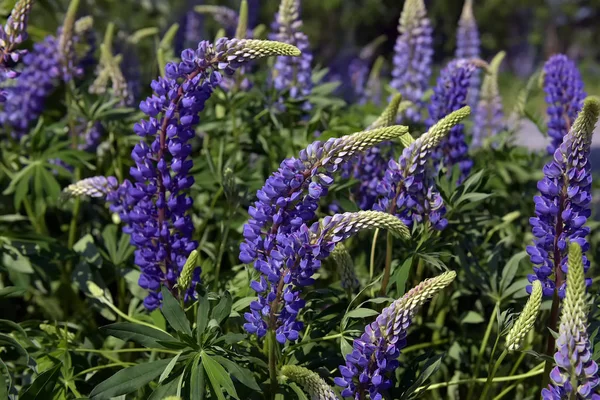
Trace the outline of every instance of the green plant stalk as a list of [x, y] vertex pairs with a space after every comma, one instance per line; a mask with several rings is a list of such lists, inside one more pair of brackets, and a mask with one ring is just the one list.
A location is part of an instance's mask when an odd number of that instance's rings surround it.
[[[473, 374], [473, 378], [477, 378], [485, 350], [494, 325], [496, 320], [496, 316], [499, 309], [499, 303], [496, 303], [492, 314], [489, 321], [479, 350], [475, 367]], [[474, 387], [473, 383], [469, 387], [468, 393], [466, 398], [469, 400], [472, 398]]]
[[492, 381], [500, 366], [502, 362], [507, 355], [508, 354], [507, 350], [504, 350], [499, 357], [488, 376], [487, 380], [482, 393], [480, 397], [480, 400], [485, 400], [491, 386]]
[[513, 384], [512, 384], [506, 388], [495, 397], [494, 396], [493, 400], [499, 400], [512, 391], [518, 384], [518, 382]]
[[[222, 239], [220, 244], [215, 267], [214, 290], [217, 290], [218, 288], [222, 259], [224, 254], [230, 228], [229, 218], [225, 218], [225, 226], [223, 229]], [[230, 212], [228, 212], [227, 215], [229, 217]]]
[[386, 249], [386, 257], [385, 266], [380, 292], [380, 296], [385, 296], [387, 292], [387, 285], [388, 287], [391, 271], [393, 237], [390, 231], [387, 232]]
[[430, 342], [425, 343], [421, 343], [410, 346], [405, 347], [401, 352], [404, 354], [410, 352], [416, 351], [422, 349], [429, 348], [429, 347], [441, 345], [449, 342], [449, 340], [447, 339], [444, 339], [440, 340], [434, 340]]
[[103, 304], [107, 305], [112, 310], [118, 315], [129, 322], [149, 327], [150, 328], [158, 330], [165, 332], [165, 331], [156, 326], [137, 319], [131, 317], [120, 310], [113, 304], [105, 299], [104, 298]]
[[[379, 233], [379, 228], [377, 228], [374, 233], [371, 248], [370, 259], [369, 278], [369, 282], [372, 282], [374, 277], [375, 262], [375, 258], [376, 244]], [[371, 289], [371, 293], [372, 297], [374, 297], [374, 293], [373, 289]]]
[[276, 349], [277, 343], [275, 335], [275, 330], [269, 330], [268, 345], [268, 350], [269, 372], [271, 391], [271, 398], [274, 400], [278, 389], [277, 374], [277, 360]]

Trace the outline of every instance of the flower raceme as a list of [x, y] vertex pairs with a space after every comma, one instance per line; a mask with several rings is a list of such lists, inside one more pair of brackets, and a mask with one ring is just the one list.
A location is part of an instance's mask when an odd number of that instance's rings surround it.
[[[537, 183], [540, 195], [534, 197], [535, 207], [535, 216], [530, 221], [534, 238], [534, 244], [527, 247], [527, 251], [534, 266], [534, 274], [528, 276], [529, 281], [541, 280], [544, 296], [552, 296], [556, 288], [560, 297], [564, 299], [567, 269], [567, 242], [574, 242], [579, 244], [585, 254], [589, 246], [586, 239], [590, 229], [584, 225], [591, 214], [591, 197], [592, 177], [589, 157], [592, 134], [600, 112], [600, 101], [588, 97], [584, 102], [582, 110], [560, 146], [554, 153], [553, 159], [544, 166], [544, 178]], [[583, 261], [585, 273], [589, 267], [589, 261], [584, 255]]]
[[557, 350], [554, 356], [556, 365], [550, 373], [552, 384], [541, 391], [543, 400], [580, 399], [600, 399], [600, 395], [596, 393], [600, 384], [600, 378], [598, 374], [598, 366], [592, 357], [593, 350], [587, 332], [587, 322], [588, 306], [586, 298], [586, 290], [584, 260], [581, 247], [575, 242], [569, 244], [568, 253], [569, 281], [566, 290], [566, 295], [563, 304], [559, 330], [556, 345]]
[[341, 377], [335, 378], [335, 383], [343, 388], [342, 397], [351, 397], [357, 400], [365, 399], [364, 395], [368, 393], [371, 400], [382, 400], [385, 393], [392, 385], [393, 373], [399, 365], [398, 359], [401, 349], [406, 346], [407, 331], [414, 317], [424, 303], [452, 282], [456, 276], [455, 271], [450, 271], [433, 278], [425, 280], [383, 310], [373, 323], [367, 325], [361, 337], [354, 340], [352, 352], [346, 356], [346, 364], [340, 366]]
[[[480, 58], [480, 41], [478, 27], [473, 12], [473, 0], [465, 0], [458, 26], [456, 41], [457, 45], [455, 55], [459, 59], [473, 59]], [[479, 71], [475, 71], [471, 77], [468, 95], [468, 104], [474, 108], [477, 103], [479, 95], [479, 86], [480, 82]]]
[[[129, 170], [133, 180], [123, 182], [118, 188], [114, 188], [114, 178], [93, 178], [68, 190], [72, 193], [84, 192], [95, 193], [102, 188], [108, 188], [106, 195], [113, 212], [118, 212], [125, 225], [124, 231], [131, 234], [131, 242], [135, 247], [135, 262], [141, 269], [140, 286], [149, 292], [143, 304], [151, 311], [161, 303], [160, 288], [162, 283], [174, 292], [177, 279], [191, 252], [196, 249], [197, 243], [192, 240], [193, 226], [188, 210], [192, 207], [192, 200], [187, 193], [194, 181], [189, 172], [193, 165], [190, 140], [195, 136], [194, 127], [199, 121], [199, 114], [216, 86], [221, 82], [221, 72], [230, 74], [249, 61], [273, 55], [299, 56], [299, 50], [293, 46], [277, 42], [256, 40], [242, 40], [221, 38], [213, 45], [206, 41], [200, 42], [196, 50], [186, 48], [181, 55], [181, 62], [166, 64], [166, 77], [160, 77], [152, 82], [153, 95], [140, 103], [140, 109], [148, 116], [134, 126], [135, 133], [143, 139], [132, 150], [132, 157], [135, 165]], [[193, 299], [200, 272], [198, 267], [194, 272], [190, 287], [183, 300]]]
[[558, 54], [551, 57], [544, 66], [544, 80], [543, 85], [546, 95], [545, 99], [547, 104], [548, 126], [548, 134], [551, 138], [551, 142], [547, 148], [549, 154], [553, 155], [555, 151], [563, 142], [563, 138], [569, 131], [578, 114], [582, 107], [582, 103], [586, 96], [583, 86], [583, 82], [579, 72], [574, 62], [564, 55]]
[[502, 100], [499, 93], [498, 82], [498, 69], [505, 55], [505, 52], [499, 52], [491, 62], [483, 81], [480, 97], [474, 112], [474, 119], [472, 147], [479, 147], [485, 138], [493, 137], [502, 131], [505, 127]]
[[281, 370], [281, 374], [284, 378], [297, 383], [310, 395], [312, 400], [338, 400], [338, 397], [332, 389], [317, 373], [313, 372], [306, 368], [294, 365], [284, 365]]
[[391, 159], [384, 177], [378, 187], [380, 197], [373, 209], [394, 214], [410, 227], [415, 223], [421, 223], [426, 220], [430, 223], [433, 228], [441, 230], [447, 225], [447, 221], [444, 217], [446, 211], [444, 206], [442, 197], [436, 189], [432, 174], [432, 169], [429, 163], [433, 153], [453, 127], [470, 114], [470, 108], [467, 106], [450, 114], [431, 127], [428, 131], [403, 150], [398, 162]]
[[415, 107], [409, 107], [406, 111], [406, 116], [410, 121], [421, 122], [419, 109], [423, 104], [422, 97], [427, 88], [431, 73], [433, 50], [432, 29], [423, 0], [407, 0], [400, 16], [398, 30], [399, 34], [394, 49], [392, 79], [390, 86], [402, 94], [405, 99], [413, 103]]

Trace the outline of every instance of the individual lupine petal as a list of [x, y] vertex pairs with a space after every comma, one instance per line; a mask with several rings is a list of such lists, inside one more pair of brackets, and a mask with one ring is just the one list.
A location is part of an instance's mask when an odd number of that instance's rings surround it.
[[480, 146], [484, 138], [495, 136], [505, 128], [502, 100], [500, 96], [498, 85], [498, 73], [499, 67], [505, 55], [505, 52], [499, 52], [491, 62], [482, 84], [481, 96], [474, 113], [474, 121], [472, 146], [476, 147]]
[[559, 394], [565, 398], [595, 398], [591, 396], [600, 383], [600, 378], [598, 374], [598, 366], [591, 356], [592, 348], [587, 332], [587, 321], [588, 305], [586, 299], [586, 290], [584, 258], [581, 246], [576, 243], [570, 243], [568, 251], [568, 267], [569, 283], [566, 289], [566, 294], [563, 304], [558, 337], [556, 343], [557, 351], [554, 357], [556, 364], [550, 375], [552, 384], [541, 392], [544, 399], [552, 399], [555, 394]]
[[423, 0], [406, 0], [400, 17], [398, 29], [399, 33], [394, 49], [392, 80], [389, 85], [402, 94], [404, 98], [416, 105], [406, 110], [406, 117], [410, 120], [418, 123], [421, 119], [419, 108], [422, 104], [422, 96], [427, 89], [431, 71], [433, 52], [432, 29]]
[[450, 271], [433, 278], [425, 280], [383, 310], [373, 323], [367, 326], [362, 336], [354, 340], [352, 352], [346, 356], [346, 364], [340, 366], [340, 372], [342, 376], [335, 379], [337, 385], [343, 387], [342, 396], [358, 398], [359, 394], [368, 392], [372, 399], [382, 399], [386, 391], [391, 387], [395, 369], [399, 366], [397, 359], [402, 348], [406, 346], [406, 340], [407, 330], [413, 318], [423, 304], [453, 281], [457, 275], [454, 271]]
[[[472, 59], [480, 57], [480, 43], [478, 27], [473, 12], [473, 0], [465, 0], [458, 26], [456, 42], [457, 42], [456, 52], [455, 54], [456, 58], [467, 58]], [[480, 79], [478, 70], [471, 77], [467, 103], [472, 107], [477, 106]]]
[[63, 192], [63, 195], [67, 197], [78, 197], [82, 196], [97, 197], [104, 197], [109, 193], [117, 189], [118, 187], [118, 183], [115, 177], [96, 176], [81, 180], [66, 187]]
[[436, 190], [429, 164], [433, 152], [453, 127], [469, 114], [471, 108], [467, 106], [441, 119], [424, 134], [405, 149], [398, 161], [390, 160], [387, 170], [377, 189], [380, 196], [378, 201], [373, 208], [379, 211], [383, 211], [395, 215], [407, 225], [411, 227], [414, 222], [421, 223], [426, 217], [434, 229], [443, 229], [448, 223], [443, 217], [445, 210], [441, 196]]
[[552, 140], [547, 149], [549, 154], [553, 155], [555, 151], [563, 141], [563, 137], [567, 134], [581, 109], [583, 100], [586, 96], [583, 86], [583, 82], [575, 63], [562, 54], [558, 54], [551, 57], [544, 66], [543, 84], [546, 95], [545, 99], [547, 104], [548, 126], [548, 134]]
[[541, 306], [542, 294], [542, 287], [539, 281], [534, 281], [532, 292], [521, 314], [509, 332], [506, 338], [506, 343], [508, 351], [514, 351], [519, 350], [525, 337], [533, 327], [538, 315]]
[[[465, 59], [452, 60], [441, 72], [436, 85], [428, 108], [430, 116], [426, 123], [430, 128], [436, 121], [466, 105], [470, 79], [477, 68], [473, 61]], [[465, 140], [464, 126], [460, 124], [452, 128], [447, 138], [443, 140], [435, 154], [435, 158], [439, 165], [449, 168], [456, 164], [460, 165], [461, 177], [459, 182], [464, 180], [468, 175], [472, 166], [472, 162], [468, 156], [468, 147]]]
[[294, 365], [286, 365], [281, 368], [281, 373], [283, 377], [299, 384], [310, 396], [312, 400], [338, 400], [338, 397], [332, 389], [317, 373], [313, 372], [306, 368]]
[[[554, 159], [544, 166], [545, 177], [539, 183], [540, 195], [534, 198], [536, 215], [530, 221], [535, 244], [527, 249], [534, 267], [535, 274], [528, 276], [529, 281], [540, 280], [546, 296], [551, 296], [557, 288], [560, 299], [565, 296], [565, 275], [567, 271], [567, 256], [566, 245], [568, 241], [579, 243], [585, 252], [589, 246], [586, 239], [590, 229], [582, 226], [590, 214], [592, 176], [589, 157], [593, 130], [600, 114], [600, 102], [590, 96], [584, 100], [583, 107], [573, 125], [560, 146], [554, 153]], [[584, 268], [586, 272], [589, 267], [589, 260], [584, 257]]]
[[333, 251], [331, 255], [337, 266], [338, 275], [340, 276], [341, 286], [345, 289], [353, 290], [359, 287], [360, 283], [356, 275], [355, 266], [351, 256], [346, 248], [343, 244], [338, 244]]

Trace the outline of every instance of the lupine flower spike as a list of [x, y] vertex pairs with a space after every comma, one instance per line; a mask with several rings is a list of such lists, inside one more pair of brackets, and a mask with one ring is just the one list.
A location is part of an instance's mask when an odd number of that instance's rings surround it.
[[378, 188], [380, 197], [373, 209], [394, 214], [410, 227], [415, 223], [429, 222], [434, 229], [440, 230], [446, 227], [447, 221], [444, 217], [446, 210], [441, 196], [435, 186], [432, 169], [429, 163], [432, 154], [449, 132], [464, 118], [470, 114], [470, 108], [466, 106], [442, 119], [414, 142], [404, 149], [398, 161], [390, 160], [385, 175]]
[[312, 400], [338, 400], [338, 397], [332, 389], [317, 373], [313, 372], [306, 368], [300, 366], [290, 365], [284, 365], [281, 370], [281, 374], [283, 378], [299, 384], [309, 395]]
[[227, 35], [234, 35], [238, 25], [238, 15], [236, 11], [230, 8], [224, 6], [204, 5], [199, 5], [193, 8], [197, 13], [204, 14], [210, 14], [225, 30]]
[[105, 198], [110, 193], [117, 190], [119, 185], [117, 179], [111, 176], [107, 177], [101, 176], [96, 176], [94, 177], [86, 178], [70, 185], [63, 190], [63, 195], [65, 198], [85, 196], [99, 198]]
[[337, 267], [338, 274], [340, 277], [341, 287], [351, 292], [360, 285], [359, 281], [356, 275], [355, 266], [351, 256], [345, 246], [339, 243], [332, 252], [331, 255]]
[[[442, 71], [436, 85], [428, 107], [429, 113], [429, 118], [426, 123], [430, 127], [437, 121], [452, 112], [459, 109], [467, 104], [467, 95], [471, 78], [477, 67], [473, 61], [464, 59], [451, 61]], [[459, 183], [466, 179], [474, 162], [468, 156], [468, 147], [465, 140], [464, 125], [460, 124], [452, 128], [447, 138], [442, 141], [434, 156], [439, 165], [451, 169], [453, 165], [458, 165], [461, 173]]]
[[[23, 50], [14, 50], [18, 45], [27, 39], [27, 24], [30, 12], [33, 4], [33, 0], [19, 0], [15, 5], [5, 25], [0, 27], [0, 83], [7, 79], [14, 79], [18, 74], [13, 68], [19, 61], [26, 52]], [[6, 92], [0, 87], [0, 103], [6, 101]]]
[[[278, 57], [273, 68], [273, 80], [274, 86], [277, 91], [282, 91], [289, 90], [289, 94], [292, 99], [305, 99], [311, 92], [312, 88], [311, 71], [312, 56], [307, 36], [299, 30], [302, 28], [302, 22], [300, 18], [300, 0], [281, 0], [279, 10], [272, 25], [272, 33], [269, 37], [273, 40], [294, 45], [300, 49], [302, 53], [301, 57], [294, 59], [282, 57]], [[304, 100], [303, 107], [306, 111], [311, 108], [310, 103]], [[282, 99], [278, 100], [281, 104]]]
[[376, 50], [387, 38], [383, 35], [378, 37], [368, 44], [360, 51], [359, 55], [350, 62], [348, 66], [348, 71], [349, 83], [352, 88], [354, 96], [359, 100], [359, 104], [365, 100], [368, 80], [369, 76], [369, 67]]
[[598, 374], [598, 366], [592, 357], [593, 350], [587, 332], [588, 324], [587, 320], [588, 308], [582, 248], [575, 242], [569, 244], [568, 255], [569, 283], [566, 289], [566, 295], [563, 304], [559, 330], [556, 345], [557, 350], [554, 356], [555, 366], [550, 374], [551, 384], [546, 388], [542, 390], [542, 399], [547, 400], [578, 399], [600, 399], [597, 389], [600, 384], [600, 378]]
[[[480, 41], [478, 27], [473, 12], [473, 0], [465, 0], [458, 26], [456, 41], [456, 50], [455, 55], [457, 59], [475, 59], [480, 58]], [[467, 104], [474, 108], [477, 103], [479, 95], [479, 86], [480, 82], [479, 71], [475, 71], [471, 77], [469, 90], [467, 100]]]
[[560, 146], [563, 141], [563, 137], [569, 132], [582, 106], [582, 102], [586, 96], [583, 86], [583, 82], [575, 63], [566, 56], [561, 54], [558, 54], [551, 57], [544, 66], [543, 79], [543, 85], [546, 95], [545, 99], [547, 104], [548, 126], [548, 134], [551, 138], [551, 142], [547, 148], [549, 154], [553, 155], [556, 149]]
[[[541, 195], [534, 197], [536, 215], [530, 221], [534, 238], [534, 244], [527, 247], [527, 251], [534, 266], [534, 274], [528, 276], [530, 282], [540, 279], [544, 296], [552, 296], [556, 288], [559, 297], [564, 299], [567, 269], [567, 242], [579, 243], [584, 253], [590, 248], [586, 238], [590, 231], [589, 227], [584, 226], [591, 213], [590, 207], [592, 182], [591, 167], [589, 158], [592, 134], [600, 112], [600, 101], [588, 97], [584, 102], [582, 110], [559, 148], [555, 150], [553, 160], [546, 164], [543, 170], [545, 176], [537, 185]], [[583, 262], [585, 273], [589, 267], [589, 261], [584, 255]], [[527, 291], [531, 291], [530, 285]]]
[[371, 399], [383, 399], [386, 392], [393, 384], [393, 373], [399, 365], [398, 358], [402, 349], [406, 346], [407, 331], [413, 319], [423, 304], [452, 282], [456, 276], [455, 271], [450, 271], [436, 277], [424, 281], [412, 289], [402, 297], [383, 310], [374, 322], [367, 326], [362, 336], [354, 340], [352, 352], [346, 356], [346, 364], [340, 366], [341, 377], [335, 378], [335, 383], [343, 388], [342, 396], [357, 399], [364, 399], [367, 392]]
[[519, 350], [525, 337], [533, 327], [535, 323], [540, 310], [542, 298], [542, 288], [539, 281], [535, 281], [532, 286], [532, 291], [528, 300], [523, 310], [509, 332], [506, 338], [506, 344], [508, 351], [515, 351]]
[[413, 103], [415, 107], [409, 107], [406, 111], [406, 116], [410, 121], [421, 122], [419, 107], [423, 105], [422, 98], [424, 93], [427, 89], [430, 77], [433, 53], [432, 32], [431, 24], [427, 16], [424, 0], [406, 0], [400, 17], [398, 29], [399, 33], [394, 49], [392, 79], [390, 86], [402, 94], [405, 99]]
[[495, 136], [505, 128], [502, 100], [500, 96], [498, 84], [498, 73], [499, 67], [506, 54], [500, 51], [491, 62], [483, 81], [482, 88], [479, 101], [475, 110], [473, 132], [472, 147], [480, 147], [484, 139]]

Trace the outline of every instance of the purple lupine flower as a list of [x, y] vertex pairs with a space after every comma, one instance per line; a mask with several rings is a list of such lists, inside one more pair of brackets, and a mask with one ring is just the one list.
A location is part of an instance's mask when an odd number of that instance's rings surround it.
[[[15, 47], [27, 39], [27, 24], [32, 5], [34, 0], [19, 0], [15, 5], [5, 25], [0, 27], [0, 83], [8, 79], [14, 79], [19, 73], [13, 69], [26, 52], [25, 50], [15, 50]], [[4, 89], [0, 88], [0, 102], [5, 102], [7, 94]]]
[[[0, 123], [11, 127], [13, 137], [20, 138], [27, 133], [32, 123], [36, 121], [44, 110], [46, 100], [50, 95], [63, 80], [71, 77], [65, 70], [59, 49], [59, 38], [61, 34], [60, 28], [56, 36], [48, 36], [41, 42], [35, 43], [32, 51], [27, 53], [23, 58], [24, 67], [14, 86], [6, 88], [7, 96], [4, 109], [0, 114]], [[86, 40], [91, 39], [86, 34], [90, 27], [80, 23], [76, 28], [76, 34], [73, 39], [76, 44], [89, 44]], [[78, 58], [78, 67], [71, 71], [74, 77], [79, 77], [83, 72], [83, 65], [89, 62], [89, 50], [83, 57]], [[84, 22], [88, 19], [80, 19]]]
[[550, 374], [552, 383], [546, 388], [542, 390], [542, 399], [547, 400], [578, 399], [590, 399], [599, 400], [600, 377], [598, 373], [598, 365], [593, 359], [593, 349], [587, 331], [587, 323], [588, 305], [586, 299], [586, 288], [582, 250], [578, 243], [570, 243], [568, 252], [569, 282], [563, 304], [558, 337], [556, 343], [557, 350], [554, 356], [555, 365]]
[[429, 163], [432, 154], [447, 134], [458, 122], [469, 114], [470, 109], [466, 107], [449, 115], [430, 128], [428, 132], [424, 134], [403, 150], [398, 162], [390, 160], [384, 177], [377, 188], [380, 195], [379, 201], [374, 205], [374, 209], [394, 214], [410, 227], [415, 223], [420, 223], [427, 220], [434, 229], [441, 230], [445, 228], [448, 222], [444, 217], [446, 212], [442, 197], [436, 188]]
[[[328, 189], [333, 182], [332, 174], [359, 152], [377, 143], [407, 133], [407, 127], [394, 126], [355, 134], [339, 138], [333, 138], [324, 143], [316, 141], [300, 152], [299, 158], [291, 158], [283, 161], [278, 171], [268, 178], [264, 186], [257, 193], [258, 200], [248, 210], [250, 218], [243, 229], [244, 241], [240, 246], [240, 260], [246, 264], [253, 264], [255, 269], [262, 274], [260, 280], [252, 282], [251, 287], [260, 294], [269, 291], [268, 296], [259, 295], [259, 301], [254, 304], [246, 318], [248, 323], [245, 329], [262, 337], [266, 333], [267, 325], [262, 316], [270, 313], [270, 307], [266, 312], [263, 306], [274, 302], [282, 292], [277, 288], [281, 285], [289, 284], [292, 277], [289, 269], [293, 266], [282, 263], [282, 249], [293, 248], [306, 236], [306, 229], [315, 219], [319, 200], [327, 194]], [[283, 315], [269, 322], [273, 331], [275, 322], [280, 321], [277, 330], [280, 339], [286, 337], [293, 339], [297, 333], [295, 318], [282, 311]], [[284, 299], [286, 303], [295, 304], [292, 310], [298, 310], [303, 305], [296, 292], [290, 289]], [[297, 285], [310, 282], [311, 274], [300, 279], [294, 275]], [[300, 236], [293, 236], [294, 232], [304, 230]]]
[[548, 134], [552, 140], [547, 149], [549, 154], [552, 155], [562, 142], [564, 137], [569, 131], [578, 114], [581, 109], [583, 101], [586, 96], [583, 85], [583, 82], [575, 63], [562, 54], [558, 54], [551, 57], [544, 65], [544, 83], [543, 85], [546, 95], [545, 99], [547, 104], [548, 126]]
[[71, 197], [86, 196], [98, 198], [101, 197], [105, 197], [111, 193], [117, 191], [119, 186], [117, 179], [112, 176], [107, 177], [101, 176], [96, 176], [81, 180], [68, 186], [68, 187], [64, 189], [63, 194], [67, 197]]
[[[535, 217], [530, 219], [535, 244], [526, 247], [535, 273], [528, 276], [530, 282], [541, 280], [544, 296], [552, 296], [556, 289], [560, 298], [564, 298], [565, 293], [567, 266], [567, 243], [572, 242], [579, 244], [585, 253], [589, 247], [586, 238], [591, 229], [584, 225], [591, 214], [591, 193], [592, 181], [591, 166], [589, 158], [592, 135], [600, 110], [600, 103], [592, 99], [585, 99], [582, 109], [569, 132], [564, 138], [563, 142], [554, 154], [554, 158], [544, 166], [544, 177], [537, 185], [541, 195], [534, 197], [535, 207]], [[584, 255], [584, 266], [586, 273], [589, 267], [589, 261]], [[531, 292], [531, 285], [526, 289]]]
[[[230, 75], [238, 68], [247, 62], [261, 57], [284, 54], [298, 56], [300, 51], [292, 46], [276, 42], [220, 38], [214, 45], [206, 41], [199, 42], [197, 50], [187, 49], [181, 53], [181, 62], [166, 64], [166, 77], [160, 77], [152, 82], [153, 95], [140, 103], [140, 108], [148, 117], [134, 125], [134, 133], [150, 141], [143, 140], [135, 145], [131, 155], [136, 165], [129, 170], [134, 182], [124, 182], [118, 192], [113, 192], [108, 200], [113, 203], [111, 210], [118, 212], [123, 222], [127, 225], [124, 231], [131, 234], [131, 241], [135, 248], [135, 262], [142, 271], [138, 284], [149, 292], [144, 301], [145, 307], [150, 310], [157, 308], [161, 303], [160, 288], [162, 283], [172, 290], [190, 252], [196, 249], [198, 243], [191, 239], [194, 229], [188, 210], [192, 207], [192, 201], [187, 192], [194, 182], [189, 172], [193, 165], [190, 140], [195, 136], [194, 126], [199, 122], [199, 114], [203, 109], [205, 103], [221, 80], [220, 70]], [[186, 292], [184, 300], [194, 299], [195, 294], [195, 284]], [[194, 272], [193, 282], [198, 282], [200, 270]]]
[[[255, 266], [261, 273], [260, 281], [252, 281], [251, 286], [258, 294], [258, 300], [251, 303], [249, 312], [244, 315], [247, 322], [244, 326], [245, 330], [263, 337], [269, 328], [274, 330], [276, 339], [281, 344], [298, 339], [299, 332], [303, 326], [297, 319], [298, 314], [305, 304], [304, 300], [300, 297], [300, 288], [314, 284], [313, 276], [319, 269], [323, 260], [329, 256], [337, 244], [356, 234], [359, 230], [378, 228], [386, 228], [396, 235], [406, 238], [410, 236], [408, 228], [396, 218], [386, 213], [371, 211], [356, 212], [324, 217], [323, 221], [313, 223], [309, 228], [307, 224], [303, 224], [289, 234], [278, 234], [262, 263], [256, 262]], [[314, 190], [309, 187], [309, 195], [314, 196], [320, 193], [310, 193]]]
[[[474, 17], [472, 0], [465, 0], [458, 27], [456, 40], [457, 44], [455, 55], [456, 59], [473, 59], [480, 58], [480, 41], [477, 23]], [[472, 75], [468, 95], [467, 102], [473, 109], [477, 104], [479, 95], [480, 75], [479, 71], [475, 71]]]
[[[437, 121], [452, 112], [466, 105], [471, 76], [476, 70], [475, 64], [467, 59], [452, 60], [442, 71], [436, 85], [428, 107], [429, 115], [426, 125], [430, 127]], [[440, 144], [434, 156], [437, 162], [449, 169], [454, 165], [458, 164], [461, 172], [460, 182], [468, 176], [473, 164], [472, 160], [468, 156], [468, 147], [465, 140], [464, 125], [460, 124], [452, 129], [447, 137]]]
[[407, 331], [414, 317], [424, 303], [452, 282], [456, 276], [455, 271], [450, 271], [436, 277], [423, 281], [403, 296], [384, 309], [374, 322], [366, 326], [365, 331], [360, 338], [354, 339], [352, 352], [346, 356], [346, 364], [339, 367], [341, 377], [336, 377], [334, 381], [339, 386], [343, 388], [342, 397], [351, 397], [357, 400], [365, 399], [367, 392], [371, 400], [382, 400], [384, 393], [393, 386], [393, 373], [399, 366], [398, 358], [402, 349], [406, 346]]
[[398, 29], [399, 33], [394, 49], [392, 79], [390, 86], [401, 93], [404, 99], [411, 102], [416, 106], [406, 109], [406, 117], [411, 121], [420, 122], [421, 118], [419, 110], [423, 104], [422, 97], [427, 88], [431, 74], [431, 67], [433, 54], [432, 29], [429, 19], [427, 18], [425, 5], [423, 0], [406, 0], [400, 17]]
[[[300, 30], [302, 27], [302, 22], [300, 18], [300, 0], [282, 0], [280, 4], [279, 10], [271, 27], [272, 31], [270, 38], [277, 41], [291, 44], [299, 48], [302, 53], [301, 57], [295, 59], [291, 59], [284, 57], [278, 57], [273, 68], [273, 83], [276, 90], [280, 92], [288, 90], [290, 98], [295, 99], [304, 99], [310, 94], [312, 89], [311, 71], [312, 56], [307, 36]], [[311, 108], [310, 102], [304, 101], [302, 106], [305, 111]], [[283, 98], [279, 98], [279, 104], [282, 109]]]
[[480, 147], [484, 138], [495, 136], [505, 128], [504, 114], [503, 109], [502, 100], [500, 96], [498, 85], [498, 68], [504, 57], [505, 53], [501, 51], [492, 61], [483, 81], [481, 95], [474, 113], [473, 139], [471, 145], [473, 147]]

